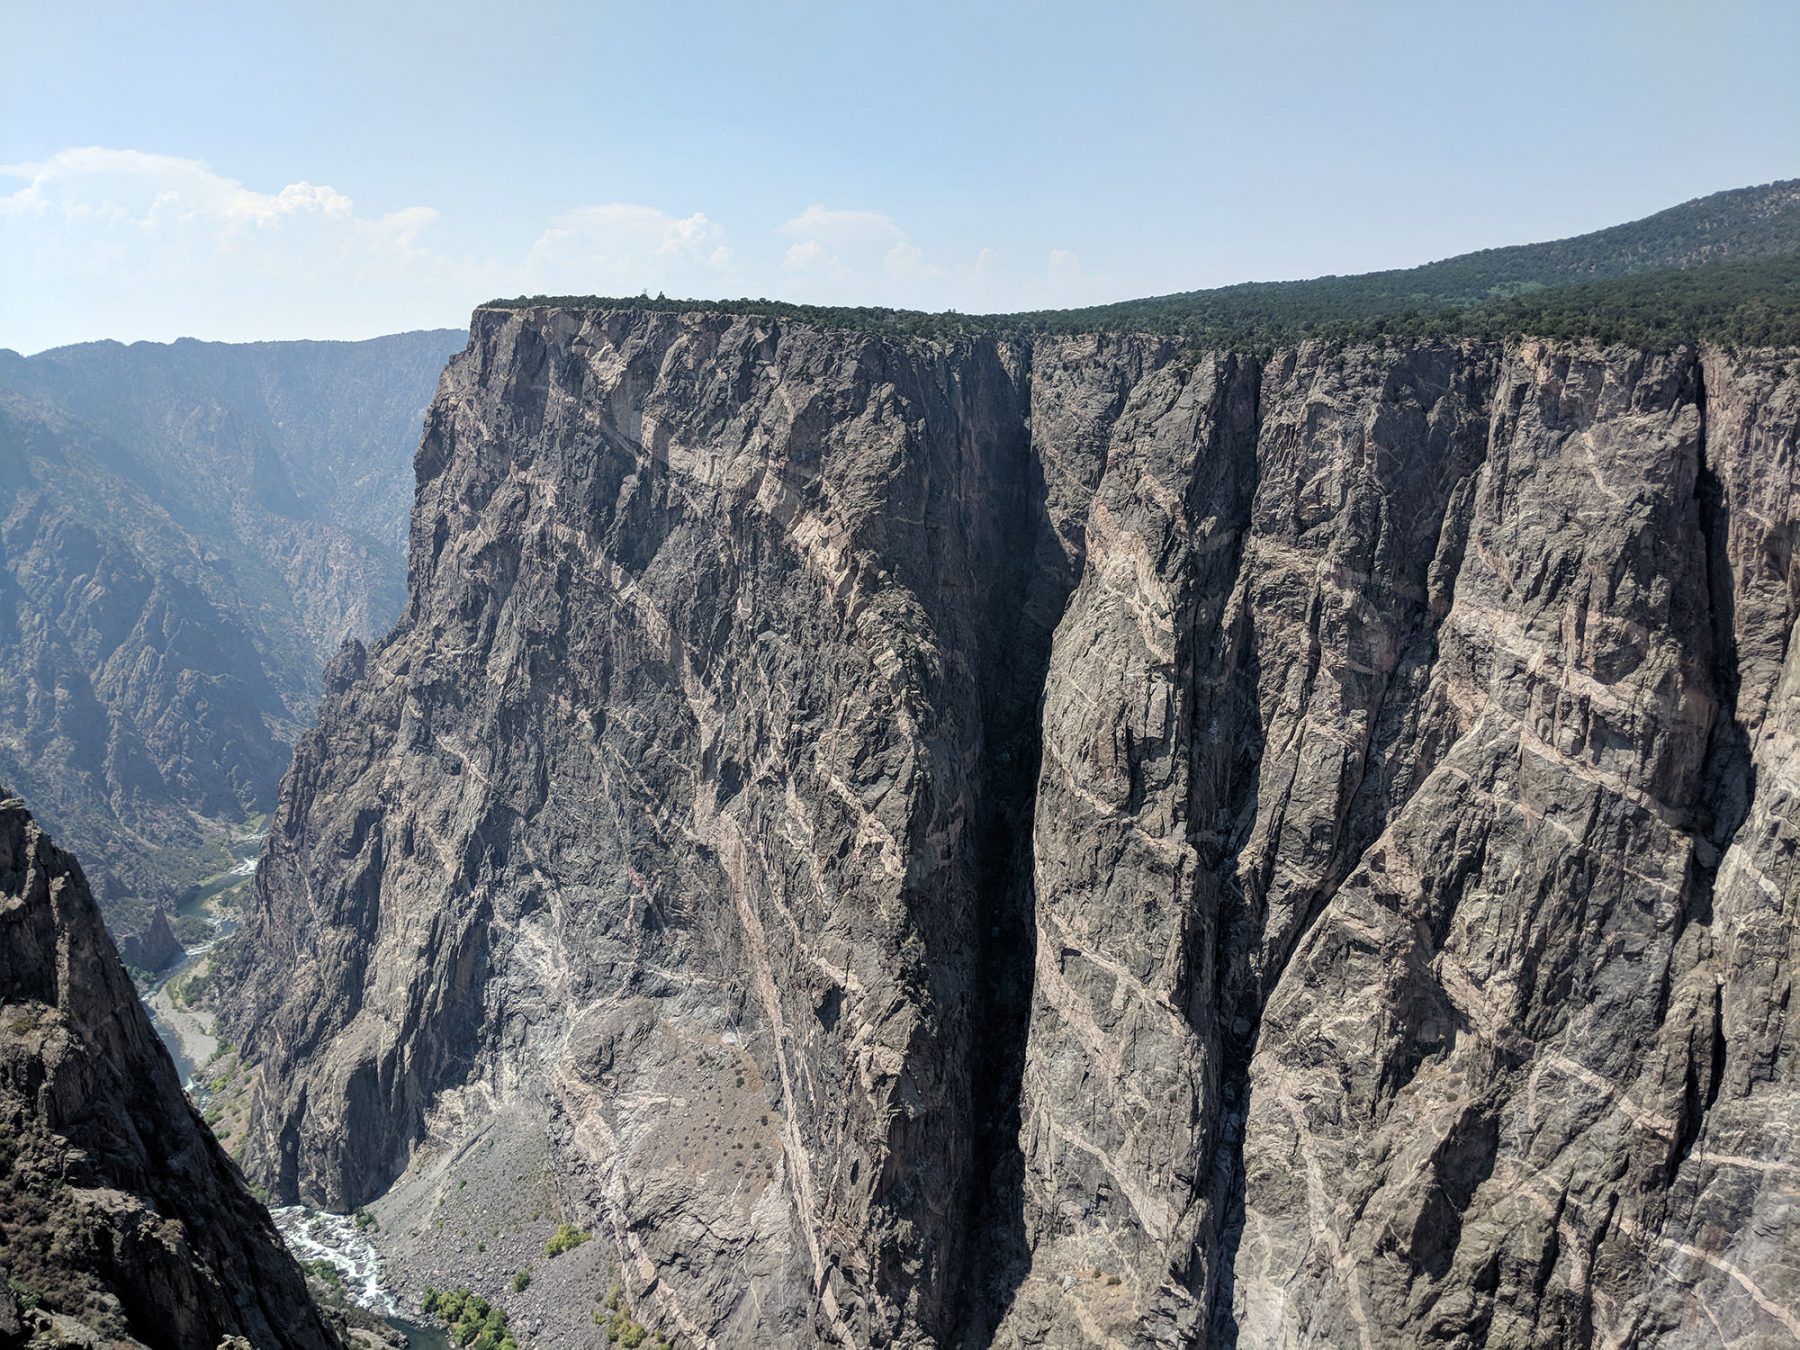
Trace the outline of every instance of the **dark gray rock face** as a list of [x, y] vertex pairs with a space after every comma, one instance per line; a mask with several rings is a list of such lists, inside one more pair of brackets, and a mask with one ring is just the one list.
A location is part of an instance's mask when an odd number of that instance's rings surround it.
[[1800, 1325], [1796, 1060], [1786, 1018], [1800, 884], [1795, 855], [1800, 366], [1791, 353], [1643, 352], [1538, 342], [1193, 354], [1165, 340], [1108, 337], [912, 342], [725, 316], [486, 310], [446, 375], [419, 454], [408, 609], [386, 642], [341, 656], [287, 782], [222, 1002], [232, 1037], [260, 1057], [248, 1166], [281, 1194], [339, 1206], [429, 1191], [423, 1179], [509, 1122], [541, 1116], [560, 1208], [608, 1239], [634, 1308], [692, 1344], [1498, 1345], [1784, 1343]]
[[268, 1216], [193, 1110], [112, 945], [78, 864], [50, 842], [16, 797], [0, 789], [0, 1156], [0, 1256], [10, 1287], [0, 1314], [0, 1335], [40, 1332], [33, 1344], [86, 1344], [65, 1338], [83, 1327], [100, 1344], [210, 1350], [234, 1335], [255, 1346], [323, 1349], [340, 1344], [321, 1318]]
[[[1728, 966], [1720, 954], [1767, 926], [1791, 941], [1796, 876], [1776, 870], [1754, 903], [1727, 909], [1724, 886], [1763, 845], [1744, 831], [1744, 810], [1794, 769], [1755, 765], [1740, 687], [1777, 681], [1794, 620], [1794, 382], [1784, 358], [1664, 357], [1527, 344], [1514, 350], [1280, 355], [1263, 369], [1253, 482], [1223, 481], [1205, 448], [1142, 463], [1114, 455], [1090, 517], [1087, 573], [1061, 625], [1046, 691], [1044, 773], [1038, 800], [1038, 970], [1026, 1083], [1027, 1212], [1041, 1217], [1003, 1338], [1033, 1343], [1554, 1344], [1705, 1343], [1715, 1322], [1751, 1342], [1790, 1334], [1800, 1236], [1783, 1181], [1796, 1159], [1779, 1051], [1752, 1051], [1751, 1032], [1782, 1041], [1784, 960]], [[1745, 622], [1763, 645], [1746, 665]], [[1089, 653], [1114, 654], [1099, 683]], [[1704, 1143], [1729, 1120], [1729, 1149]]]
[[155, 915], [214, 865], [220, 831], [271, 805], [297, 729], [310, 721], [323, 665], [346, 635], [368, 636], [388, 625], [403, 600], [403, 530], [419, 424], [444, 359], [463, 341], [458, 333], [419, 333], [362, 343], [88, 344], [25, 358], [0, 352], [0, 440], [8, 469], [0, 500], [0, 770], [90, 862], [96, 889], [132, 965], [156, 967], [175, 953]]

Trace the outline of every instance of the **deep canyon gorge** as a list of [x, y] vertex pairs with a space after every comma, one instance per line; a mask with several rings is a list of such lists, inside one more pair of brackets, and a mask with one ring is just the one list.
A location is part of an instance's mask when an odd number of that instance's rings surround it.
[[487, 302], [468, 327], [338, 343], [95, 343], [0, 359], [0, 1347], [574, 1350], [1387, 1347], [1775, 1348], [1800, 1344], [1800, 1067], [1791, 1015], [1800, 915], [1800, 182], [1717, 193], [1621, 227], [1404, 269], [1006, 315], [574, 295]]

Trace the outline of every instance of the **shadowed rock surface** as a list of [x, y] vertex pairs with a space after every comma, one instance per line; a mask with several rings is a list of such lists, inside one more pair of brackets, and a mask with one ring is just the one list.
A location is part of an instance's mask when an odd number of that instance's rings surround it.
[[339, 1207], [407, 1195], [537, 1115], [560, 1212], [603, 1235], [636, 1311], [692, 1345], [1782, 1345], [1800, 1329], [1796, 1068], [1787, 1016], [1800, 884], [1795, 858], [1800, 363], [1791, 352], [1642, 351], [1539, 341], [1194, 353], [1173, 340], [1110, 336], [911, 341], [743, 316], [522, 308], [478, 311], [468, 350], [447, 371], [418, 453], [408, 608], [389, 639], [342, 653], [284, 788], [241, 945], [220, 977], [229, 1034], [260, 1057], [246, 1167], [281, 1195]]
[[78, 864], [49, 840], [17, 798], [0, 788], [0, 1158], [0, 1259], [8, 1286], [0, 1295], [0, 1336], [33, 1336], [32, 1344], [87, 1344], [81, 1329], [97, 1337], [92, 1344], [210, 1350], [232, 1335], [256, 1347], [331, 1348], [340, 1343], [324, 1324], [267, 1213], [192, 1108], [113, 947]]
[[0, 491], [0, 771], [85, 858], [128, 963], [154, 969], [180, 953], [162, 913], [218, 866], [220, 838], [251, 814], [270, 809], [297, 730], [311, 721], [322, 667], [347, 634], [367, 636], [386, 628], [403, 601], [403, 535], [418, 428], [441, 367], [461, 333], [404, 334], [363, 343], [89, 343], [24, 358], [0, 351], [0, 441], [8, 471]]

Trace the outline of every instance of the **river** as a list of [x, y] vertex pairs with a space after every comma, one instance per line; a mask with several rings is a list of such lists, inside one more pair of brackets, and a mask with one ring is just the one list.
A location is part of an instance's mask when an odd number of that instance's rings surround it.
[[[169, 985], [194, 971], [208, 953], [239, 925], [232, 907], [221, 902], [253, 877], [265, 831], [242, 834], [229, 843], [234, 865], [203, 883], [178, 913], [205, 919], [212, 929], [206, 940], [186, 949], [183, 959], [140, 992], [155, 1027], [175, 1063], [184, 1089], [204, 1099], [205, 1087], [195, 1087], [196, 1072], [211, 1060], [220, 1043], [211, 1014], [175, 1001]], [[385, 1282], [380, 1252], [366, 1231], [359, 1229], [352, 1217], [293, 1205], [270, 1210], [286, 1245], [302, 1263], [325, 1258], [339, 1271], [347, 1297], [405, 1335], [411, 1350], [450, 1350], [451, 1342], [445, 1330], [420, 1325], [403, 1316], [402, 1304]]]

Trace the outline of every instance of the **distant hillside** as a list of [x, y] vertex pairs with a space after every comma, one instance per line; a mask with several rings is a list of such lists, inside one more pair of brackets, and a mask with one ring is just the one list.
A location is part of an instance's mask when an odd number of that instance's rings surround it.
[[308, 706], [321, 668], [348, 630], [375, 631], [390, 622], [403, 597], [405, 536], [412, 498], [411, 456], [442, 365], [467, 340], [463, 330], [432, 330], [354, 342], [212, 343], [184, 340], [168, 344], [99, 342], [54, 349], [29, 358], [0, 353], [0, 389], [40, 398], [130, 450], [138, 484], [233, 562], [257, 596], [272, 645], [312, 648], [312, 655], [293, 670], [277, 670], [285, 694]]
[[222, 835], [270, 806], [295, 733], [310, 720], [324, 663], [347, 636], [375, 636], [390, 624], [404, 599], [404, 537], [412, 489], [411, 457], [442, 365], [466, 335], [442, 330], [353, 343], [85, 344], [27, 358], [0, 352], [0, 448], [10, 471], [0, 483], [0, 777], [29, 794], [44, 818], [83, 853], [128, 962], [151, 966], [173, 954], [171, 935], [156, 915], [217, 866]]
[[1206, 345], [1255, 347], [1313, 336], [1348, 339], [1380, 335], [1417, 336], [1454, 331], [1475, 336], [1526, 333], [1660, 344], [1705, 336], [1749, 344], [1800, 342], [1800, 298], [1795, 295], [1795, 258], [1800, 256], [1800, 179], [1713, 194], [1629, 223], [1564, 240], [1484, 250], [1408, 269], [1289, 282], [1261, 282], [1071, 309], [988, 315], [795, 305], [763, 301], [702, 302], [644, 298], [528, 297], [493, 302], [492, 307], [515, 308], [541, 304], [659, 310], [697, 309], [787, 317], [823, 326], [937, 337], [1001, 331], [1068, 332], [1119, 330], [1178, 333]]

